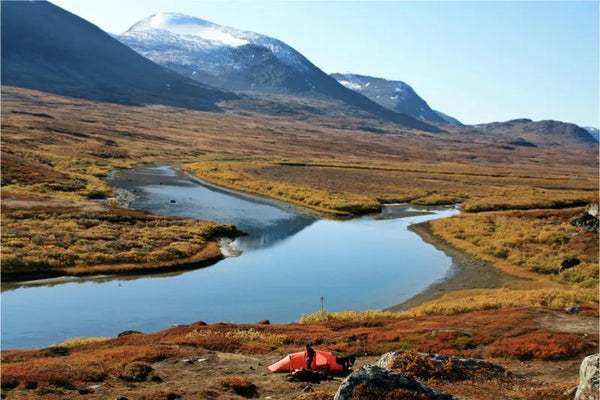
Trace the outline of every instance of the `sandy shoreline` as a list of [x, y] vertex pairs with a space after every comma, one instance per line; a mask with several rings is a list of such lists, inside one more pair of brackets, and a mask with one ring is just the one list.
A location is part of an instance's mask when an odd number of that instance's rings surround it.
[[430, 222], [424, 222], [422, 223], [410, 225], [408, 229], [417, 234], [427, 243], [431, 244], [437, 249], [442, 251], [452, 259], [452, 266], [447, 276], [427, 287], [424, 291], [401, 303], [387, 308], [388, 311], [403, 311], [422, 304], [428, 301], [437, 299], [450, 292], [468, 289], [483, 288], [500, 288], [508, 276], [496, 268], [490, 263], [479, 259], [461, 250], [456, 248], [433, 233]]

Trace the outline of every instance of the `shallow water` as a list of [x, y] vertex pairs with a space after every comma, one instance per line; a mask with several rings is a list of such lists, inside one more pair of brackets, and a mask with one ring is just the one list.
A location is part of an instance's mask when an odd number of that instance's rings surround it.
[[451, 259], [406, 229], [408, 225], [457, 213], [454, 209], [433, 210], [427, 215], [411, 215], [413, 208], [402, 206], [385, 209], [386, 213], [411, 216], [390, 219], [367, 217], [343, 222], [319, 219], [201, 185], [189, 177], [178, 175], [168, 167], [118, 172], [113, 185], [132, 191], [138, 196], [129, 206], [164, 214], [214, 220], [224, 223], [233, 223], [250, 234], [233, 243], [244, 251], [240, 257], [228, 258], [210, 267], [182, 273], [157, 276], [117, 277], [55, 284], [25, 285], [2, 293], [2, 349], [43, 347], [79, 336], [114, 336], [123, 330], [157, 331], [174, 324], [187, 324], [197, 321], [250, 323], [265, 319], [275, 322], [297, 321], [303, 314], [319, 311], [322, 297], [327, 311], [378, 309], [400, 303], [418, 293], [453, 270]]

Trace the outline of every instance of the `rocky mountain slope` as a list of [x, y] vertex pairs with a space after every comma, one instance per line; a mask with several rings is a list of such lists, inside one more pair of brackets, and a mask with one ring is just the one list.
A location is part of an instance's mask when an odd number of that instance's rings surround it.
[[598, 140], [599, 142], [600, 132], [598, 128], [590, 127], [583, 127], [583, 129], [587, 130], [597, 142]]
[[423, 99], [407, 84], [401, 81], [386, 80], [386, 79], [362, 75], [352, 74], [343, 74], [335, 73], [330, 75], [343, 85], [350, 89], [362, 94], [377, 103], [393, 111], [410, 115], [417, 119], [440, 123], [460, 124], [459, 121], [440, 112], [431, 109], [427, 102]]
[[157, 63], [203, 83], [226, 90], [249, 91], [283, 94], [306, 97], [323, 96], [339, 100], [367, 111], [381, 118], [399, 123], [412, 128], [438, 133], [441, 129], [416, 120], [409, 116], [392, 112], [361, 95], [341, 85], [334, 79], [326, 74], [295, 50], [279, 40], [256, 33], [222, 26], [187, 15], [171, 13], [158, 13], [137, 23], [119, 37], [119, 40], [139, 53]]
[[218, 110], [215, 102], [225, 99], [232, 99], [238, 97], [203, 85], [158, 65], [141, 56], [92, 24], [48, 2], [42, 1], [27, 2], [1, 2], [2, 85], [12, 85], [82, 98], [126, 104], [163, 104], [203, 110]]

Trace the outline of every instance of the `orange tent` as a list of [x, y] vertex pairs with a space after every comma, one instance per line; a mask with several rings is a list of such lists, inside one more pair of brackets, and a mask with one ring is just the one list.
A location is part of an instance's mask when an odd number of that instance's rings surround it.
[[[292, 353], [267, 368], [272, 372], [291, 372], [297, 369], [306, 368], [306, 362], [305, 353], [303, 350], [302, 352]], [[343, 366], [337, 363], [335, 357], [329, 352], [315, 350], [315, 355], [312, 362], [311, 367], [312, 370], [323, 371], [343, 371]]]

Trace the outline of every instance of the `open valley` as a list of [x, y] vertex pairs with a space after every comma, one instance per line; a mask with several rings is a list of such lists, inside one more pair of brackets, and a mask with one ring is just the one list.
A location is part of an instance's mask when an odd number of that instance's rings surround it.
[[[61, 7], [45, 1], [2, 3], [1, 170], [1, 399], [232, 400], [245, 398], [331, 400], [471, 399], [476, 400], [598, 400], [599, 296], [599, 162], [596, 109], [587, 89], [597, 83], [597, 58], [589, 49], [598, 32], [598, 2], [440, 2], [347, 2], [348, 14], [334, 2], [258, 2], [254, 9], [249, 3], [203, 2], [206, 12], [226, 10], [225, 16], [243, 15], [245, 30], [253, 27], [286, 9], [291, 42], [296, 23], [311, 10], [310, 22], [293, 44], [324, 52], [356, 73], [327, 73], [283, 40], [169, 11], [133, 17], [133, 2], [118, 4], [130, 27], [111, 34], [77, 15], [102, 15], [96, 0], [75, 5], [59, 0]], [[436, 110], [390, 70], [405, 73], [412, 69], [428, 97], [434, 97], [452, 116]], [[364, 68], [390, 73], [389, 80], [357, 73]], [[181, 10], [198, 10], [198, 2], [180, 1]], [[544, 64], [538, 49], [560, 56]], [[342, 53], [328, 47], [329, 40], [348, 45]], [[575, 72], [558, 73], [566, 59]], [[154, 5], [139, 1], [140, 11]], [[585, 73], [595, 64], [594, 76]]]

